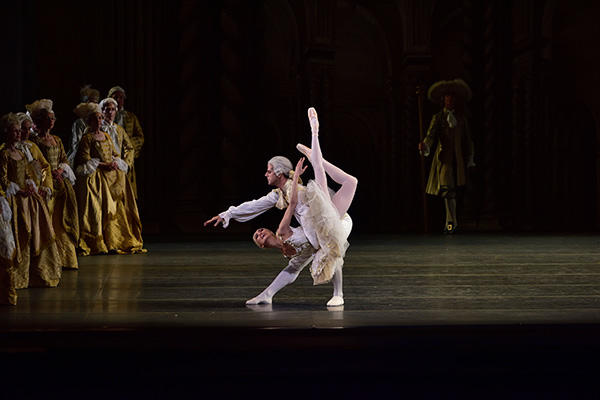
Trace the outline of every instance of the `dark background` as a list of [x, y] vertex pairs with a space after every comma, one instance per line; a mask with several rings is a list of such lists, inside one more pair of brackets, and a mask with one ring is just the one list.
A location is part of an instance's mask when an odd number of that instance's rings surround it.
[[[357, 233], [419, 232], [424, 230], [420, 159], [416, 149], [419, 137], [417, 85], [427, 89], [434, 81], [461, 77], [470, 84], [474, 95], [468, 107], [475, 144], [477, 167], [470, 171], [470, 184], [465, 192], [461, 224], [466, 231], [597, 231], [600, 227], [600, 140], [600, 51], [600, 3], [595, 1], [543, 0], [501, 1], [435, 0], [225, 0], [208, 2], [177, 0], [109, 0], [102, 2], [60, 1], [19, 1], [2, 4], [2, 48], [0, 112], [23, 111], [25, 105], [41, 97], [54, 99], [57, 123], [54, 133], [68, 140], [81, 85], [90, 83], [105, 96], [111, 86], [120, 85], [127, 89], [127, 108], [139, 116], [147, 140], [138, 163], [140, 206], [146, 234], [216, 232], [200, 226], [202, 221], [234, 204], [263, 195], [270, 190], [263, 176], [268, 158], [280, 154], [297, 160], [296, 142], [310, 143], [310, 131], [306, 117], [306, 107], [315, 106], [320, 113], [322, 147], [326, 158], [358, 177], [359, 187], [351, 211]], [[248, 224], [233, 224], [219, 235], [248, 232], [259, 225], [276, 226], [281, 213], [274, 211]], [[439, 198], [428, 198], [429, 230], [439, 232], [443, 220]], [[424, 101], [423, 129], [439, 106]]]

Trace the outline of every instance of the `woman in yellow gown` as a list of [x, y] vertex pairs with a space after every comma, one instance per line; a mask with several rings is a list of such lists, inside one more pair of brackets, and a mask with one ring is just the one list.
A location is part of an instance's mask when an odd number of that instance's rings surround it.
[[8, 203], [5, 198], [5, 194], [0, 187], [0, 304], [16, 305], [17, 301], [17, 296], [15, 286], [15, 273], [13, 264], [13, 260], [15, 251], [15, 244], [11, 226], [12, 212]]
[[75, 189], [78, 201], [80, 235], [79, 246], [81, 255], [105, 254], [109, 252], [120, 254], [130, 254], [144, 252], [141, 232], [142, 228], [132, 187], [126, 176], [128, 165], [118, 156], [110, 136], [100, 129], [103, 117], [99, 105], [94, 103], [82, 103], [74, 111], [88, 124], [88, 130], [81, 139], [75, 159], [77, 181]]
[[76, 197], [73, 187], [75, 176], [68, 163], [67, 156], [60, 138], [50, 133], [55, 123], [54, 112], [50, 109], [39, 107], [33, 109], [31, 113], [32, 118], [37, 128], [38, 134], [33, 140], [40, 150], [50, 165], [54, 190], [53, 195], [48, 204], [52, 217], [53, 227], [55, 232], [56, 242], [62, 268], [69, 269], [77, 269], [78, 265], [76, 249], [79, 237], [79, 226]]
[[0, 152], [0, 186], [5, 193], [12, 212], [12, 227], [15, 240], [14, 279], [16, 289], [31, 287], [53, 287], [58, 285], [61, 277], [61, 268], [55, 241], [51, 218], [46, 201], [52, 194], [52, 183], [44, 175], [44, 168], [39, 167], [37, 160], [31, 162], [23, 149], [18, 146], [20, 138], [20, 125], [16, 115], [11, 113], [2, 117], [2, 125], [6, 138], [5, 146]]

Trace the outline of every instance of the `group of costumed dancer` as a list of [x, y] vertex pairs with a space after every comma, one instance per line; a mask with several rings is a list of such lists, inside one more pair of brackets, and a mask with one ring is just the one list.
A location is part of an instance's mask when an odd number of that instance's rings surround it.
[[[221, 224], [225, 229], [229, 224], [230, 218], [243, 223], [275, 207], [286, 211], [275, 233], [266, 228], [260, 228], [252, 235], [257, 247], [277, 249], [288, 259], [288, 263], [268, 287], [255, 297], [246, 301], [246, 305], [271, 304], [274, 295], [286, 286], [294, 282], [302, 270], [312, 261], [310, 271], [315, 285], [333, 282], [333, 295], [326, 305], [331, 307], [344, 305], [342, 268], [345, 254], [348, 244], [347, 240], [352, 228], [352, 221], [347, 212], [353, 200], [358, 180], [324, 159], [319, 144], [319, 125], [317, 113], [314, 108], [308, 108], [308, 116], [312, 133], [311, 149], [299, 143], [296, 148], [310, 161], [316, 178], [303, 187], [300, 177], [308, 167], [304, 165], [305, 158], [300, 158], [294, 170], [291, 162], [285, 157], [277, 156], [268, 161], [266, 175], [268, 184], [277, 188], [259, 199], [250, 201], [234, 206], [206, 221], [203, 226]], [[327, 175], [342, 187], [334, 193], [327, 185]], [[292, 215], [301, 225], [297, 227], [291, 226]]]

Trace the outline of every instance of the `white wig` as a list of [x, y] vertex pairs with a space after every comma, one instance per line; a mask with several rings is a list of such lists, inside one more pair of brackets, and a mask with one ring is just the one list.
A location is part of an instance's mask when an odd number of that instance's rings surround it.
[[33, 124], [33, 120], [32, 119], [28, 113], [27, 113], [20, 112], [16, 114], [17, 119], [19, 120], [19, 124], [22, 125], [22, 123], [26, 120], [27, 120]]
[[75, 107], [74, 112], [77, 116], [81, 118], [85, 121], [91, 114], [96, 113], [102, 113], [102, 111], [99, 104], [91, 102], [87, 102], [89, 103], [81, 103]]
[[99, 103], [100, 109], [104, 110], [104, 107], [108, 104], [113, 104], [118, 111], [118, 104], [116, 100], [110, 97], [104, 99]]
[[273, 166], [273, 170], [277, 176], [284, 174], [288, 178], [290, 172], [293, 168], [292, 164], [288, 158], [281, 156], [275, 156], [267, 162]]

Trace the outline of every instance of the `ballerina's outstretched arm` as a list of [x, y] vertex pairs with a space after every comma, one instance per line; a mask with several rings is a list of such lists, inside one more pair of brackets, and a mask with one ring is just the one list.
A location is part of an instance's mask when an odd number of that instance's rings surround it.
[[348, 174], [338, 167], [323, 159], [322, 153], [320, 147], [318, 134], [319, 132], [319, 125], [317, 113], [313, 107], [308, 109], [308, 117], [310, 122], [312, 133], [312, 149], [308, 149], [307, 147], [300, 144], [297, 147], [299, 151], [306, 155], [309, 159], [313, 168], [316, 182], [329, 197], [329, 191], [327, 185], [326, 174], [330, 176], [335, 182], [341, 185], [340, 189], [330, 198], [341, 217], [347, 212], [353, 200], [355, 194], [358, 181], [354, 176]]

